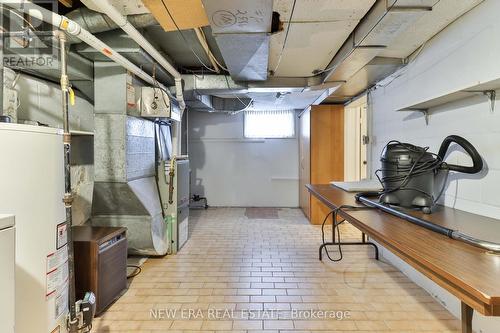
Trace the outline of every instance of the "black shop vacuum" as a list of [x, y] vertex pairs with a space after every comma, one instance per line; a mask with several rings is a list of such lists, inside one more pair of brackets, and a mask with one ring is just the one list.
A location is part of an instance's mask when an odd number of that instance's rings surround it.
[[[500, 252], [500, 244], [481, 240], [464, 234], [458, 231], [435, 224], [426, 219], [411, 214], [411, 210], [420, 210], [424, 213], [428, 214], [432, 213], [432, 209], [445, 189], [449, 173], [454, 172], [473, 174], [481, 172], [483, 168], [483, 162], [481, 156], [472, 144], [462, 137], [455, 135], [450, 135], [444, 139], [437, 154], [428, 151], [430, 147], [421, 147], [397, 141], [390, 141], [384, 148], [380, 156], [381, 166], [375, 173], [382, 186], [383, 190], [379, 192], [365, 192], [356, 194], [356, 200], [370, 207], [376, 208], [446, 236], [495, 252]], [[472, 160], [472, 166], [464, 166], [445, 163], [445, 158], [451, 143], [459, 144]]]
[[[444, 139], [437, 155], [428, 151], [429, 147], [420, 147], [407, 143], [402, 143], [398, 141], [391, 141], [385, 147], [380, 157], [381, 169], [377, 170], [376, 174], [384, 189], [380, 199], [380, 203], [410, 208], [420, 208], [425, 213], [430, 213], [433, 207], [443, 192], [446, 185], [447, 176], [450, 171], [471, 174], [479, 173], [483, 167], [483, 160], [473, 145], [461, 136], [451, 135]], [[445, 163], [445, 157], [451, 143], [455, 143], [461, 146], [472, 159], [472, 166], [462, 166]]]

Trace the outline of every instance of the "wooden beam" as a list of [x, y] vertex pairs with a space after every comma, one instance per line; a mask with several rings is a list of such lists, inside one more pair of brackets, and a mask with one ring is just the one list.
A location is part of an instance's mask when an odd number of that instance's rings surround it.
[[60, 3], [66, 7], [71, 8], [73, 5], [73, 0], [59, 0]]

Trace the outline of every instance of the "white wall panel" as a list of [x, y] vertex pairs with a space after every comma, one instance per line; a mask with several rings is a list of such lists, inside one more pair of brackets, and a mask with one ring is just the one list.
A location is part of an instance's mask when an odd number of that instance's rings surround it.
[[199, 194], [207, 197], [210, 206], [239, 206], [246, 207], [250, 206], [265, 207], [298, 207], [298, 138], [288, 139], [249, 140], [243, 138], [243, 113], [234, 116], [218, 113], [190, 112], [189, 117], [190, 136], [189, 143], [189, 152], [192, 172], [191, 183], [191, 194]]
[[[426, 126], [423, 116], [418, 113], [394, 111], [400, 107], [454, 90], [473, 82], [481, 82], [500, 77], [500, 68], [497, 63], [500, 58], [500, 22], [497, 17], [500, 10], [500, 1], [486, 0], [449, 26], [430, 41], [415, 62], [398, 72], [400, 76], [384, 87], [379, 87], [371, 93], [369, 102], [372, 119], [373, 157], [372, 172], [379, 166], [378, 157], [383, 147], [389, 140], [394, 139], [413, 143], [420, 146], [429, 145], [432, 152], [437, 152], [442, 141], [447, 135], [454, 134], [463, 136], [473, 144], [483, 157], [486, 167], [482, 174], [471, 176], [458, 175], [451, 178], [445, 197], [445, 205], [494, 218], [500, 219], [500, 193], [497, 188], [500, 183], [500, 155], [499, 151], [500, 133], [500, 99], [496, 100], [497, 108], [494, 112], [490, 112], [490, 103], [485, 96], [473, 95], [469, 98], [446, 104], [430, 110], [429, 126]], [[455, 315], [459, 316], [459, 301], [426, 278], [392, 255], [384, 252], [386, 258], [443, 303]], [[474, 315], [474, 328], [476, 332], [490, 333], [497, 332], [500, 325], [500, 319]], [[457, 152], [450, 156], [450, 162], [469, 163], [464, 153]], [[500, 228], [500, 224], [494, 228]]]

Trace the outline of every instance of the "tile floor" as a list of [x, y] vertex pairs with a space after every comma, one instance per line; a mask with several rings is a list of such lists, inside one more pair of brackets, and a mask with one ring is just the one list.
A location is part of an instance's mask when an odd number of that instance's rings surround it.
[[[161, 258], [151, 258], [144, 264], [142, 273], [131, 281], [129, 290], [99, 318], [95, 320], [93, 332], [260, 332], [459, 332], [459, 322], [429, 295], [390, 265], [373, 260], [373, 249], [354, 247], [344, 248], [344, 261], [337, 263], [318, 261], [318, 248], [321, 239], [319, 227], [310, 225], [298, 209], [282, 209], [278, 211], [279, 219], [248, 219], [243, 208], [222, 208], [191, 212], [191, 238], [178, 255]], [[341, 228], [344, 239], [358, 238], [359, 234], [353, 227], [346, 224]], [[332, 257], [338, 253], [332, 248]]]

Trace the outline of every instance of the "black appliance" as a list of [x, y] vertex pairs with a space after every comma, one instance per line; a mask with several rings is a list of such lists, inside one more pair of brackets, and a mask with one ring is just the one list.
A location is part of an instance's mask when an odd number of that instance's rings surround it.
[[[430, 213], [432, 208], [439, 198], [444, 190], [448, 176], [449, 171], [473, 174], [480, 172], [483, 167], [483, 160], [473, 145], [461, 136], [452, 135], [445, 138], [437, 155], [428, 151], [429, 147], [420, 147], [407, 143], [396, 141], [390, 141], [385, 147], [381, 155], [381, 169], [377, 170], [376, 174], [383, 187], [383, 191], [380, 197], [380, 203], [409, 208], [419, 208], [425, 213]], [[461, 146], [472, 159], [473, 166], [464, 166], [448, 164], [444, 160], [449, 147], [452, 142]]]
[[[460, 136], [452, 135], [445, 138], [441, 145], [438, 154], [428, 153], [428, 147], [419, 147], [411, 144], [394, 141], [389, 142], [381, 153], [382, 168], [375, 172], [383, 187], [383, 192], [364, 192], [356, 194], [356, 200], [369, 207], [376, 208], [420, 226], [449, 237], [495, 253], [500, 253], [500, 243], [491, 242], [476, 238], [463, 233], [432, 222], [412, 214], [409, 211], [398, 207], [420, 209], [425, 213], [431, 213], [431, 209], [444, 191], [449, 171], [471, 174], [479, 173], [483, 167], [482, 158], [472, 144]], [[472, 159], [472, 166], [464, 166], [447, 164], [444, 159], [451, 143], [456, 143], [461, 146]], [[435, 185], [441, 183], [439, 187]]]

